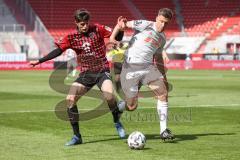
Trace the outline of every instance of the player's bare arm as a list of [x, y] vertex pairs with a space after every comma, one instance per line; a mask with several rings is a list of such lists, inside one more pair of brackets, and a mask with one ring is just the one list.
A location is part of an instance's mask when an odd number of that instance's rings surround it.
[[114, 28], [112, 33], [110, 37], [110, 42], [117, 44], [119, 43], [116, 41], [116, 38], [120, 31], [123, 31], [128, 28], [132, 28], [132, 24], [131, 26], [130, 22], [127, 21], [127, 19], [121, 16], [119, 18], [118, 16], [117, 24]]
[[165, 65], [169, 63], [170, 61], [170, 60], [165, 50], [163, 50], [162, 55], [163, 60]]

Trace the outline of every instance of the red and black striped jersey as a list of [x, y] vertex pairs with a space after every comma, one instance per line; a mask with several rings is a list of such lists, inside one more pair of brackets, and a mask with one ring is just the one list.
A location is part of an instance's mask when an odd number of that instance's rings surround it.
[[90, 25], [87, 33], [80, 33], [76, 30], [68, 34], [59, 41], [54, 43], [63, 51], [70, 48], [73, 49], [76, 53], [77, 54], [78, 64], [80, 67], [81, 72], [87, 71], [91, 71], [96, 72], [106, 69], [109, 69], [109, 64], [106, 57], [106, 47], [104, 42], [104, 38], [109, 38], [112, 32], [112, 29], [106, 26], [98, 24], [94, 24]]

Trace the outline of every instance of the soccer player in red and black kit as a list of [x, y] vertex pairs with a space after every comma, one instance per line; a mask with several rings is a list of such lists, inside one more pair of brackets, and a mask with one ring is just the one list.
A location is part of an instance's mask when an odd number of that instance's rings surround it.
[[[116, 98], [113, 93], [113, 85], [110, 77], [109, 64], [106, 58], [106, 47], [104, 42], [104, 38], [109, 38], [111, 34], [112, 30], [108, 27], [103, 25], [97, 24], [89, 24], [90, 17], [90, 13], [85, 9], [80, 9], [75, 11], [75, 21], [77, 28], [74, 32], [67, 34], [60, 42], [56, 42], [57, 48], [44, 57], [36, 61], [31, 61], [30, 65], [34, 66], [44, 62], [52, 59], [60, 55], [67, 49], [71, 48], [76, 52], [81, 72], [79, 76], [71, 86], [68, 94], [66, 98], [68, 106], [68, 114], [71, 125], [73, 129], [74, 135], [72, 139], [65, 145], [69, 146], [83, 143], [82, 142], [82, 138], [79, 129], [79, 116], [77, 107], [77, 103], [78, 99], [82, 96], [96, 84], [102, 92], [104, 97], [105, 98], [112, 113], [115, 126], [121, 139], [125, 137], [125, 132], [123, 127], [119, 120], [121, 112], [118, 110]], [[116, 40], [120, 41], [124, 35], [122, 31], [116, 39]], [[119, 18], [117, 23], [121, 23], [121, 18]]]

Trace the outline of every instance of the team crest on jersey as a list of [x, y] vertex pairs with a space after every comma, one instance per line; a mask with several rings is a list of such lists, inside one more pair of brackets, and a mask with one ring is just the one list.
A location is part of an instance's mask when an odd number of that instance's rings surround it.
[[110, 27], [106, 26], [104, 26], [104, 27], [107, 31], [112, 32], [112, 29]]
[[89, 34], [90, 38], [93, 38], [97, 35], [93, 32], [92, 32]]

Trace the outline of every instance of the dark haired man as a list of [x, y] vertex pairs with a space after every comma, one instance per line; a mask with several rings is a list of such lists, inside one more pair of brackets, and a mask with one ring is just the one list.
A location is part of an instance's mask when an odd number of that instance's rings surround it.
[[[160, 136], [162, 140], [168, 139], [172, 139], [175, 137], [167, 127], [167, 121], [168, 99], [168, 87], [166, 81], [164, 73], [161, 72], [163, 67], [162, 59], [166, 58], [162, 54], [163, 49], [166, 42], [166, 38], [164, 32], [164, 30], [172, 18], [173, 17], [173, 13], [170, 9], [166, 8], [159, 9], [159, 11], [155, 22], [143, 20], [135, 20], [131, 21], [123, 20], [123, 22], [116, 25], [112, 34], [109, 40], [114, 43], [116, 41], [114, 40], [118, 32], [127, 28], [132, 29], [136, 31], [129, 42], [129, 46], [125, 53], [125, 57], [124, 62], [122, 69], [121, 76], [121, 83], [126, 99], [126, 103], [122, 102], [119, 106], [119, 110], [123, 111], [125, 109], [132, 111], [137, 108], [138, 93], [139, 89], [139, 84], [143, 84], [148, 86], [153, 92], [157, 98], [157, 109], [160, 119]], [[154, 59], [156, 63], [154, 65]]]
[[[122, 125], [119, 120], [120, 115], [121, 113], [118, 108], [116, 98], [113, 93], [113, 85], [110, 77], [109, 70], [109, 64], [105, 56], [106, 52], [106, 47], [104, 42], [104, 38], [109, 38], [111, 34], [112, 30], [108, 27], [103, 25], [97, 24], [90, 24], [90, 13], [85, 9], [77, 9], [74, 15], [75, 21], [76, 26], [77, 26], [76, 30], [66, 35], [63, 39], [58, 42], [56, 42], [57, 48], [44, 57], [36, 61], [31, 61], [30, 65], [34, 66], [44, 62], [52, 59], [62, 54], [65, 50], [70, 48], [74, 50], [76, 53], [81, 72], [79, 76], [71, 86], [68, 94], [66, 99], [68, 106], [68, 114], [71, 125], [73, 129], [74, 135], [72, 139], [65, 145], [69, 146], [83, 143], [82, 142], [82, 138], [79, 129], [79, 117], [77, 105], [77, 102], [81, 96], [82, 96], [96, 84], [102, 92], [104, 97], [107, 102], [110, 109], [112, 113], [115, 126], [121, 139], [125, 137], [125, 132]], [[123, 35], [123, 31], [117, 36], [116, 40], [121, 40]], [[118, 23], [122, 20], [118, 19]]]

